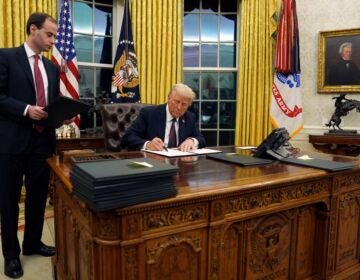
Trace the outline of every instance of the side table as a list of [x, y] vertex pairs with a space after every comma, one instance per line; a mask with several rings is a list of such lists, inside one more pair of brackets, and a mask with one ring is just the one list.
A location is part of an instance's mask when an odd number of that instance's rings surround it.
[[358, 156], [360, 153], [360, 135], [355, 134], [353, 135], [335, 135], [337, 134], [332, 135], [326, 134], [328, 135], [309, 135], [309, 142], [317, 149], [323, 152], [328, 153], [341, 155], [354, 156]]

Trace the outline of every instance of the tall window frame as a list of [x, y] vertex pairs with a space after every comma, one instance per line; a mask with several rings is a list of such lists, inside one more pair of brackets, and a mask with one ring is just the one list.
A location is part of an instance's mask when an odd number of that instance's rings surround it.
[[199, 128], [204, 135], [209, 146], [229, 146], [234, 145], [235, 137], [236, 104], [237, 94], [237, 84], [239, 37], [239, 18], [240, 4], [238, 0], [228, 1], [230, 0], [185, 0], [184, 5], [184, 27], [183, 46], [184, 50], [183, 73], [183, 82], [191, 87], [196, 94], [196, 98], [193, 103], [190, 109], [196, 114], [198, 122]]
[[[114, 39], [116, 36], [114, 29], [114, 22], [117, 15], [115, 8], [118, 0], [74, 0], [70, 1], [71, 9], [71, 16], [73, 27], [74, 44], [76, 52], [79, 71], [79, 95], [81, 100], [88, 103], [95, 109], [81, 114], [81, 118], [80, 129], [93, 129], [102, 125], [102, 120], [97, 105], [103, 101], [101, 99], [110, 93], [111, 83], [111, 78], [113, 69]], [[58, 15], [61, 10], [62, 0], [58, 0]], [[103, 17], [109, 15], [104, 22]], [[100, 47], [103, 52], [98, 52]]]

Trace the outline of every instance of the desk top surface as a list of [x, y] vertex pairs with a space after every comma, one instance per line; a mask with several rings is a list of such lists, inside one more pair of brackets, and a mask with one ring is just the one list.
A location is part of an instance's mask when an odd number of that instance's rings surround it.
[[[209, 196], [214, 196], [227, 194], [232, 192], [241, 193], [248, 193], [260, 189], [265, 189], [271, 186], [279, 186], [323, 179], [334, 174], [344, 174], [358, 172], [359, 168], [334, 173], [330, 173], [323, 170], [282, 163], [275, 161], [270, 164], [247, 167], [227, 163], [208, 158], [204, 156], [174, 158], [170, 159], [158, 155], [139, 152], [128, 152], [115, 154], [121, 158], [129, 158], [143, 156], [154, 158], [180, 167], [175, 179], [178, 190], [178, 194], [175, 198], [165, 199], [168, 201], [176, 199], [181, 200], [191, 199]], [[48, 160], [52, 169], [60, 179], [65, 187], [71, 190], [72, 186], [69, 179], [70, 165], [65, 159], [62, 163], [58, 158], [54, 157]], [[313, 157], [324, 159], [346, 162], [355, 162], [359, 165], [360, 161], [356, 158], [339, 156], [320, 153], [314, 153]]]

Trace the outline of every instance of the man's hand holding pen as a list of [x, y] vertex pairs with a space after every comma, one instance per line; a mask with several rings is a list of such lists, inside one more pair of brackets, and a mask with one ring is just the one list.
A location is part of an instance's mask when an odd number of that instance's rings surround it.
[[156, 137], [147, 143], [146, 148], [148, 150], [159, 151], [163, 150], [167, 150], [167, 149], [164, 144], [164, 143], [161, 138]]

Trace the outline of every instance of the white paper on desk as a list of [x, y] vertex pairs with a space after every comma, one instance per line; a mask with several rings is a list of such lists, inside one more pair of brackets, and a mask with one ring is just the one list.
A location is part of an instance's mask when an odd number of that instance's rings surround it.
[[222, 151], [217, 150], [202, 148], [204, 149], [200, 149], [192, 150], [188, 152], [184, 152], [177, 149], [168, 148], [168, 151], [162, 150], [164, 151], [155, 151], [143, 149], [142, 151], [156, 154], [161, 155], [167, 157], [175, 157], [188, 156], [201, 155], [215, 153], [219, 153]]

